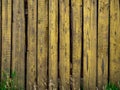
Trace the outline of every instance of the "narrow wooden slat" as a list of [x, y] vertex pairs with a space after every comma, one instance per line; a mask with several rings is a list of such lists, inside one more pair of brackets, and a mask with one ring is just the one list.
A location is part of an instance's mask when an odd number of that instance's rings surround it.
[[118, 84], [118, 82], [120, 78], [120, 1], [118, 0], [110, 0], [110, 72], [109, 70], [110, 74], [110, 80], [111, 82], [116, 84], [117, 86]]
[[12, 71], [16, 72], [16, 76], [17, 75], [15, 79], [15, 83], [18, 85], [15, 87], [19, 88], [16, 90], [24, 90], [24, 85], [25, 75], [24, 77], [25, 73], [24, 74], [25, 70], [24, 72], [25, 68], [25, 24], [24, 9], [24, 0], [13, 0], [13, 25], [12, 36], [13, 34], [12, 39]]
[[81, 56], [82, 52], [81, 53], [82, 49], [81, 51], [82, 47], [81, 49], [82, 41], [82, 0], [71, 0], [71, 4], [72, 10], [71, 9], [72, 13], [71, 12], [72, 16], [72, 21], [71, 19], [72, 27], [72, 38], [71, 36], [72, 40], [72, 52], [73, 50], [72, 55], [72, 65], [73, 63], [72, 72], [72, 89], [75, 90], [80, 90], [80, 80], [81, 66], [81, 58], [82, 54]]
[[1, 34], [2, 26], [2, 0], [0, 0], [0, 32]]
[[60, 90], [69, 90], [70, 88], [70, 35], [69, 20], [69, 0], [59, 0], [60, 12], [59, 10], [60, 14], [60, 23], [59, 28], [60, 26], [59, 31], [60, 39], [60, 43], [59, 52], [60, 50], [59, 55], [60, 53], [59, 59], [60, 57], [59, 61], [60, 79]]
[[50, 0], [49, 3], [49, 90], [57, 90], [57, 85], [58, 87], [57, 81], [58, 83], [58, 77], [57, 79], [58, 75], [58, 1], [56, 0]]
[[109, 21], [108, 23], [109, 19], [109, 0], [99, 0], [98, 5], [99, 3], [98, 7], [99, 5], [98, 10], [98, 89], [103, 90], [103, 87], [107, 84], [108, 78], [108, 36], [109, 26], [108, 28]]
[[28, 46], [27, 61], [27, 90], [35, 90], [36, 88], [36, 34], [37, 30], [36, 29], [36, 24], [37, 16], [36, 18], [37, 10], [37, 0], [28, 0]]
[[[0, 74], [1, 72], [1, 68], [2, 56], [1, 58], [2, 54], [2, 0], [0, 0]], [[0, 75], [0, 81], [1, 79], [1, 73]]]
[[0, 0], [0, 32], [1, 34], [2, 26], [2, 0]]
[[12, 1], [10, 0], [3, 0], [2, 3], [2, 72], [6, 73], [6, 75], [7, 73], [9, 77], [10, 74], [10, 67], [11, 53], [11, 9]]
[[38, 58], [38, 62], [37, 60], [38, 64], [38, 73], [37, 77], [38, 75], [37, 79], [38, 77], [38, 83], [37, 81], [38, 87], [39, 89], [44, 90], [47, 88], [47, 68], [48, 52], [48, 31], [49, 33], [48, 28], [48, 0], [38, 0], [38, 38], [37, 36], [38, 40], [38, 53], [37, 51]]
[[96, 11], [97, 11], [96, 8], [96, 0], [84, 0], [84, 89], [87, 90], [96, 90], [96, 45], [97, 41], [96, 36], [96, 30], [97, 32], [96, 25], [97, 27], [96, 20], [97, 19], [96, 16], [97, 18]]

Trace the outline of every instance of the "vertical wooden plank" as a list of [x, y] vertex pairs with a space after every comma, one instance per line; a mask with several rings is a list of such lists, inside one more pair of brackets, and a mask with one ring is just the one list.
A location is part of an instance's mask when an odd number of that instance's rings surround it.
[[27, 60], [27, 90], [35, 90], [36, 86], [36, 32], [37, 32], [36, 28], [36, 24], [37, 16], [36, 18], [37, 14], [36, 16], [37, 12], [37, 0], [28, 0], [28, 31], [27, 29], [28, 33], [27, 36], [28, 34], [28, 45]]
[[38, 54], [37, 52], [38, 58], [38, 88], [42, 90], [48, 89], [47, 88], [47, 67], [48, 51], [48, 31], [49, 33], [48, 28], [48, 0], [38, 0]]
[[80, 80], [81, 66], [81, 58], [82, 54], [81, 56], [82, 52], [81, 54], [82, 49], [81, 51], [82, 47], [81, 49], [82, 41], [82, 0], [71, 0], [71, 7], [72, 11], [71, 9], [72, 13], [71, 12], [72, 16], [72, 21], [71, 19], [72, 27], [72, 65], [73, 63], [72, 72], [72, 89], [75, 90], [80, 90]]
[[120, 77], [120, 1], [118, 0], [110, 0], [110, 81], [118, 85], [118, 80]]
[[50, 0], [49, 3], [49, 90], [57, 90], [58, 84], [57, 85], [58, 79], [58, 1], [56, 0]]
[[59, 0], [60, 12], [60, 23], [59, 27], [61, 28], [59, 28], [60, 32], [59, 30], [60, 40], [60, 45], [59, 50], [60, 48], [59, 52], [60, 51], [59, 53], [60, 55], [59, 59], [60, 57], [59, 61], [60, 59], [59, 63], [60, 75], [60, 90], [69, 90], [70, 88], [70, 35], [69, 20], [69, 0]]
[[10, 67], [11, 53], [11, 7], [12, 1], [10, 0], [3, 0], [2, 3], [2, 71], [7, 74], [10, 75]]
[[13, 25], [12, 36], [13, 34], [12, 39], [12, 70], [16, 72], [16, 76], [17, 75], [15, 79], [15, 83], [18, 85], [15, 87], [18, 87], [17, 90], [24, 90], [24, 83], [25, 75], [24, 77], [25, 73], [24, 74], [25, 70], [24, 72], [25, 68], [25, 24], [24, 9], [24, 0], [13, 0]]
[[[1, 68], [2, 56], [2, 0], [0, 0], [0, 74], [1, 72]], [[1, 79], [1, 73], [0, 75], [0, 81]]]
[[96, 8], [97, 5], [96, 4], [97, 1], [95, 0], [84, 0], [84, 89], [87, 90], [96, 90], [96, 47], [97, 41], [96, 36], [97, 26], [96, 28], [97, 24], [96, 21], [97, 17], [96, 12], [97, 11]]
[[0, 32], [1, 34], [2, 26], [2, 0], [0, 0]]
[[108, 78], [108, 38], [109, 26], [108, 28], [109, 21], [108, 23], [109, 19], [109, 0], [99, 0], [98, 5], [99, 6], [98, 9], [98, 89], [103, 90], [103, 87], [107, 84]]

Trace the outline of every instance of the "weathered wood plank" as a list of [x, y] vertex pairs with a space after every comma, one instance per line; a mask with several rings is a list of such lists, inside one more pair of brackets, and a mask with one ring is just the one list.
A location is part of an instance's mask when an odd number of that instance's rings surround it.
[[82, 54], [81, 56], [82, 52], [81, 53], [82, 49], [81, 51], [82, 47], [81, 49], [82, 45], [82, 0], [71, 0], [71, 9], [72, 13], [71, 13], [72, 15], [71, 20], [72, 18], [71, 22], [72, 24], [71, 28], [72, 26], [72, 38], [71, 36], [72, 40], [72, 65], [73, 63], [72, 68], [72, 89], [75, 90], [80, 90], [80, 78], [81, 74], [80, 76], [81, 70], [81, 58]]
[[36, 24], [37, 19], [36, 15], [37, 17], [37, 0], [28, 0], [28, 31], [27, 29], [28, 33], [27, 36], [28, 34], [28, 45], [27, 60], [27, 90], [35, 90], [36, 88], [36, 59], [37, 61], [36, 54], [36, 50], [37, 52], [36, 48], [37, 50], [36, 45], [36, 41], [37, 31], [36, 26], [37, 22]]
[[[2, 0], [0, 0], [0, 73], [3, 73], [1, 71], [2, 56]], [[0, 74], [0, 79], [1, 81], [1, 76], [3, 75]]]
[[38, 83], [37, 81], [38, 87], [39, 89], [43, 90], [47, 89], [47, 68], [48, 52], [48, 31], [49, 33], [48, 28], [48, 0], [38, 0], [38, 38], [37, 36], [38, 40], [38, 53], [37, 51], [38, 58], [38, 62], [37, 60], [38, 64], [38, 73], [37, 77], [38, 75], [37, 79], [38, 77]]
[[[11, 54], [11, 13], [12, 9], [11, 11], [12, 7], [11, 9], [12, 1], [10, 0], [3, 0], [2, 3], [2, 72], [6, 73], [6, 75], [7, 73], [9, 77], [10, 73], [10, 68]], [[2, 77], [4, 77], [3, 75]]]
[[96, 11], [97, 4], [96, 2], [98, 1], [95, 0], [84, 0], [84, 66], [83, 64], [84, 68], [84, 89], [87, 90], [96, 90], [96, 45], [97, 41], [96, 36], [97, 26], [96, 28], [97, 24], [96, 21], [97, 17], [96, 19], [97, 15], [96, 13], [97, 9]]
[[57, 90], [58, 84], [58, 1], [56, 0], [50, 0], [49, 3], [49, 90]]
[[108, 39], [109, 41], [108, 37], [109, 27], [108, 28], [109, 21], [108, 23], [109, 19], [109, 0], [99, 0], [98, 5], [99, 6], [98, 9], [98, 72], [97, 70], [98, 74], [98, 89], [103, 90], [103, 87], [107, 84], [108, 80]]
[[[0, 0], [0, 65], [1, 65], [2, 59], [2, 0]], [[0, 67], [0, 74], [1, 72], [1, 66]], [[1, 79], [1, 73], [0, 75], [0, 81]]]
[[24, 85], [25, 75], [24, 71], [25, 73], [24, 69], [25, 71], [25, 24], [24, 9], [24, 0], [13, 0], [13, 25], [12, 36], [13, 34], [12, 39], [12, 71], [15, 71], [17, 76], [16, 75], [15, 82], [18, 85], [15, 87], [18, 87], [18, 90], [22, 90], [22, 89], [24, 90]]
[[118, 0], [110, 0], [110, 81], [118, 85], [118, 79], [120, 79], [120, 1]]
[[60, 12], [59, 10], [60, 14], [60, 21], [59, 25], [60, 23], [59, 28], [60, 26], [59, 31], [60, 39], [60, 43], [59, 52], [60, 50], [59, 55], [60, 53], [59, 59], [60, 61], [59, 62], [60, 82], [60, 90], [69, 90], [70, 88], [70, 35], [69, 20], [69, 0], [59, 0]]

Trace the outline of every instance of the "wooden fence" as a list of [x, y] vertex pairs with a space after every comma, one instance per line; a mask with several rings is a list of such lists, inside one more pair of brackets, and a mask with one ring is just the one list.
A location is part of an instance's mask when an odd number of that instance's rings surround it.
[[[80, 90], [80, 87], [86, 90], [96, 90], [98, 87], [98, 90], [102, 90], [104, 86], [110, 81], [117, 84], [117, 81], [120, 80], [120, 0], [0, 0], [0, 61], [1, 67], [0, 69], [2, 74], [3, 71], [8, 73], [10, 77], [12, 72], [15, 71], [16, 73], [15, 83], [16, 83], [18, 88], [23, 88], [25, 90]], [[1, 79], [4, 77], [1, 73]], [[23, 90], [19, 89], [17, 90]]]

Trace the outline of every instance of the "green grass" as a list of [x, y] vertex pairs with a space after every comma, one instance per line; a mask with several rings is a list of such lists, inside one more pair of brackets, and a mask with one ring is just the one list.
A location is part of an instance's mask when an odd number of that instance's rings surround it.
[[[106, 85], [105, 85], [103, 90], [120, 90], [120, 80], [118, 83], [118, 86], [110, 82]], [[82, 85], [81, 90], [84, 90]]]
[[105, 90], [120, 90], [120, 88], [118, 87], [120, 84], [120, 82], [118, 82], [118, 86], [110, 82], [105, 86]]
[[[10, 78], [8, 74], [3, 72], [2, 74], [4, 79], [1, 80], [0, 85], [0, 90], [18, 90], [18, 88], [16, 86], [15, 81], [16, 73], [14, 72], [13, 71]], [[106, 85], [105, 84], [104, 90], [120, 90], [120, 82], [119, 80], [118, 85], [116, 85], [110, 82]], [[84, 90], [82, 86], [81, 89], [82, 90]], [[19, 89], [22, 90], [24, 89]]]
[[1, 80], [0, 85], [0, 90], [17, 90], [14, 78], [16, 77], [16, 73], [14, 71], [11, 75], [11, 79], [7, 73], [2, 72], [3, 78], [5, 78]]

